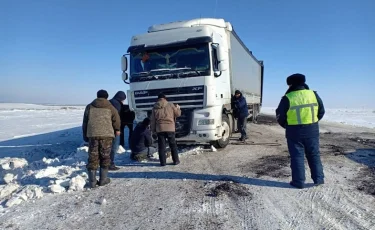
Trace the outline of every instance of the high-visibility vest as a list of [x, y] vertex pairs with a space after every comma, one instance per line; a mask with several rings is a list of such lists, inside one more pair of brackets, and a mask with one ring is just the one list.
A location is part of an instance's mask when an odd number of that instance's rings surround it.
[[285, 95], [289, 100], [290, 105], [287, 114], [287, 125], [299, 125], [312, 124], [318, 122], [318, 102], [314, 91], [305, 89], [306, 90], [299, 90], [291, 92]]

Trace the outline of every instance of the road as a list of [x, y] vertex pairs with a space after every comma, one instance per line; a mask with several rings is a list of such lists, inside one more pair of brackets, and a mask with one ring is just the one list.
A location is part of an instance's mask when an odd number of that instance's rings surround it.
[[375, 229], [375, 130], [325, 123], [321, 123], [321, 153], [327, 183], [318, 187], [313, 186], [308, 167], [306, 162], [306, 172], [308, 188], [301, 190], [292, 188], [289, 184], [290, 178], [289, 158], [283, 131], [270, 116], [262, 116], [257, 124], [249, 124], [250, 141], [253, 145], [230, 145], [226, 148], [217, 152], [203, 151], [199, 153], [181, 156], [181, 164], [177, 166], [171, 165], [161, 168], [157, 162], [137, 163], [122, 165], [119, 157], [121, 170], [110, 174], [113, 182], [108, 186], [82, 192], [76, 192], [47, 196], [35, 202], [26, 202], [11, 208], [9, 212], [0, 217], [0, 228], [15, 229], [234, 229]]

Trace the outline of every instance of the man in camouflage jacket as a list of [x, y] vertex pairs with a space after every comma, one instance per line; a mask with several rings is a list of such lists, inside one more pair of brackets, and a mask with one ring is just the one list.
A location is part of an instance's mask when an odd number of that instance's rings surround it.
[[[111, 163], [110, 155], [112, 146], [112, 142], [116, 134], [116, 136], [120, 135], [120, 118], [118, 113], [108, 100], [108, 93], [104, 90], [99, 90], [97, 93], [97, 98], [86, 107], [84, 114], [82, 127], [84, 140], [89, 143], [89, 154], [87, 167], [88, 171], [90, 187], [93, 188], [98, 184], [102, 186], [110, 183], [110, 179], [107, 177], [108, 173], [108, 169]], [[99, 183], [96, 179], [96, 171], [100, 165], [100, 176]]]

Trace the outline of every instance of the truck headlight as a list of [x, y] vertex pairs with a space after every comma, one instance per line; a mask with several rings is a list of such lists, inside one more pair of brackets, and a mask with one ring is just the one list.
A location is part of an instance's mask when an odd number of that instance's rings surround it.
[[198, 125], [213, 125], [214, 123], [214, 119], [200, 119], [202, 120], [198, 120]]
[[140, 121], [138, 122], [145, 120], [143, 119], [147, 118], [147, 112], [145, 111], [136, 111], [135, 113], [135, 117], [136, 121]]

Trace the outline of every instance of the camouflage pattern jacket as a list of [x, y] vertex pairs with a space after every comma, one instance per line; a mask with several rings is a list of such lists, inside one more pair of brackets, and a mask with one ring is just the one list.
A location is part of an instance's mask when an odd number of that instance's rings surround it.
[[86, 106], [84, 114], [82, 128], [84, 141], [88, 141], [89, 138], [102, 139], [115, 138], [115, 132], [120, 130], [120, 125], [121, 123], [119, 115], [117, 111], [107, 99], [101, 98], [96, 98], [93, 102]]

